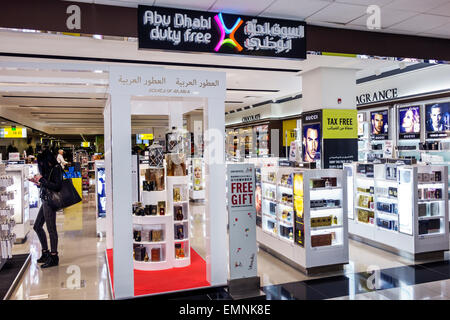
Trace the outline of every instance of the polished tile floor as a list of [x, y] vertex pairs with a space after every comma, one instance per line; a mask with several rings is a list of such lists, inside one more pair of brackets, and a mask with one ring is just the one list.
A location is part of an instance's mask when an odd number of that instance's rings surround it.
[[[372, 300], [413, 299], [450, 299], [450, 265], [448, 251], [443, 262], [422, 261], [414, 262], [400, 256], [351, 240], [349, 244], [350, 263], [342, 271], [309, 277], [262, 250], [258, 254], [258, 274], [267, 299], [287, 300], [296, 299]], [[91, 201], [81, 204], [67, 212], [58, 214], [57, 221], [59, 239], [60, 267], [41, 270], [35, 261], [40, 256], [40, 245], [33, 230], [29, 232], [28, 241], [24, 244], [14, 246], [14, 253], [31, 253], [32, 260], [19, 285], [12, 295], [12, 299], [68, 299], [73, 300], [96, 299], [111, 299], [106, 263], [104, 255], [105, 239], [97, 237], [95, 227], [95, 202]], [[205, 258], [206, 237], [204, 208], [201, 204], [191, 204], [191, 245], [201, 256]], [[167, 298], [218, 299], [227, 299], [231, 298], [221, 288], [198, 293], [175, 295]], [[368, 273], [369, 269], [380, 270], [374, 273]]]

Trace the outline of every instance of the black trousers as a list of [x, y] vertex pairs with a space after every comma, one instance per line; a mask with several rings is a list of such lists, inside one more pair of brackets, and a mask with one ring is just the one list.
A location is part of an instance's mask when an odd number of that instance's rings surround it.
[[51, 253], [57, 253], [58, 237], [56, 225], [56, 211], [49, 206], [46, 201], [42, 200], [42, 204], [39, 211], [33, 227], [38, 236], [39, 240], [41, 244], [42, 250], [48, 251], [48, 247], [46, 234], [43, 228], [44, 223], [46, 224], [47, 230], [49, 234], [51, 250]]

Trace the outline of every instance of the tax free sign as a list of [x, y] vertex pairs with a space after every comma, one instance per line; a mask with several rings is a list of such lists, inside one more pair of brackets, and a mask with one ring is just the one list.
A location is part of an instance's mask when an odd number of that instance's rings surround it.
[[147, 6], [138, 6], [138, 27], [139, 49], [153, 49], [227, 54], [302, 59], [306, 59], [306, 41], [305, 32], [306, 24], [301, 21], [274, 19], [198, 11]]

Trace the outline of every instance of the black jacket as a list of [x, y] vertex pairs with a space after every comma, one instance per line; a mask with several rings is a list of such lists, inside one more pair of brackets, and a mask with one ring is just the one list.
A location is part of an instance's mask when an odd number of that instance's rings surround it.
[[50, 191], [56, 191], [56, 192], [60, 191], [62, 187], [63, 175], [62, 169], [60, 165], [55, 165], [51, 170], [48, 175], [49, 176], [44, 176], [39, 180], [41, 191], [41, 199], [45, 199], [45, 195]]

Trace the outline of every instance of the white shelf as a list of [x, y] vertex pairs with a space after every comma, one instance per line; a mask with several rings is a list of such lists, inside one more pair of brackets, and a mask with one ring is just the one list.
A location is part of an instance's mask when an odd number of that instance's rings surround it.
[[178, 240], [174, 240], [174, 243], [179, 243], [188, 242], [189, 240], [189, 238], [185, 238], [187, 239]]
[[276, 215], [266, 214], [268, 213], [263, 213], [263, 217], [264, 216], [268, 218], [273, 220], [277, 220], [277, 216]]
[[332, 190], [337, 189], [341, 189], [343, 188], [338, 186], [336, 187], [327, 187], [315, 188], [311, 188], [310, 191], [321, 191]]
[[375, 212], [375, 210], [373, 209], [363, 207], [355, 206], [356, 209], [359, 209], [368, 211]]
[[342, 206], [337, 206], [335, 207], [322, 207], [314, 208], [310, 208], [311, 211], [325, 211], [329, 210], [342, 209]]
[[419, 221], [424, 220], [440, 219], [444, 218], [444, 216], [440, 215], [438, 216], [426, 216], [418, 217], [418, 219]]
[[166, 241], [151, 242], [143, 241], [138, 242], [136, 241], [132, 241], [135, 243], [133, 244], [149, 245], [157, 245], [166, 244]]
[[397, 217], [397, 220], [399, 215], [395, 213], [391, 213], [378, 210], [376, 210], [377, 214], [382, 214], [387, 215], [393, 217]]
[[323, 230], [332, 229], [336, 229], [344, 227], [341, 225], [329, 225], [331, 226], [327, 226], [311, 227], [312, 232], [313, 231]]
[[276, 199], [272, 199], [264, 197], [262, 197], [263, 200], [275, 203], [278, 201]]
[[278, 220], [280, 225], [287, 227], [293, 227], [293, 222], [289, 222], [285, 220], [281, 219]]
[[278, 185], [274, 182], [265, 181], [261, 181], [262, 184], [267, 184], [271, 186], [275, 187]]
[[421, 203], [437, 202], [441, 202], [446, 200], [443, 199], [418, 199], [418, 202]]
[[428, 238], [444, 236], [445, 234], [446, 233], [437, 232], [436, 233], [424, 234], [420, 234], [418, 235], [419, 239], [424, 238]]
[[174, 220], [174, 224], [183, 224], [188, 222], [190, 220], [184, 219], [186, 220]]

